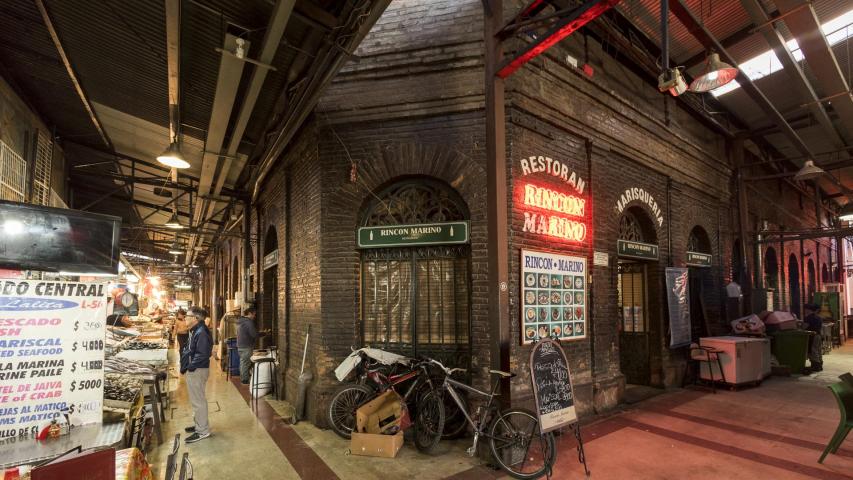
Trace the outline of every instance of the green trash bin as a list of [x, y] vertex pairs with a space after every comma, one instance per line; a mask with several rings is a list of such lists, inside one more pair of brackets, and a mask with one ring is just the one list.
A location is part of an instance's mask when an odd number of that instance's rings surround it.
[[809, 340], [812, 335], [812, 332], [801, 330], [784, 330], [773, 333], [771, 337], [772, 339], [771, 349], [779, 364], [786, 366], [790, 369], [791, 373], [802, 373], [805, 367], [809, 346]]

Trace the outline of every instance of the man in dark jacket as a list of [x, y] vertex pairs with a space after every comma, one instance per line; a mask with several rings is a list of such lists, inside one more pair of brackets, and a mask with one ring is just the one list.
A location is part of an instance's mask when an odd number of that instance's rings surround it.
[[259, 335], [254, 322], [256, 315], [256, 310], [254, 306], [249, 306], [243, 310], [243, 315], [238, 319], [237, 334], [237, 346], [240, 359], [240, 376], [242, 384], [248, 384], [250, 379], [251, 362], [251, 358], [255, 345], [257, 339]]
[[185, 320], [189, 329], [189, 337], [181, 356], [181, 373], [186, 375], [187, 388], [194, 416], [194, 424], [184, 430], [192, 434], [184, 440], [187, 444], [196, 442], [210, 436], [208, 417], [208, 405], [205, 394], [205, 389], [209, 374], [210, 357], [212, 352], [212, 338], [210, 332], [204, 323], [206, 312], [197, 307], [192, 307], [186, 315]]
[[806, 329], [814, 333], [810, 339], [808, 357], [810, 361], [812, 372], [818, 372], [822, 371], [822, 336], [823, 318], [816, 314], [820, 307], [818, 305], [809, 303], [804, 305]]

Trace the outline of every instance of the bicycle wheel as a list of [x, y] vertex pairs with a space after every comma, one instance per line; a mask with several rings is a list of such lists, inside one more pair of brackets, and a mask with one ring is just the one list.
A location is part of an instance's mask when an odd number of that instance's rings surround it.
[[553, 434], [549, 432], [543, 436], [539, 432], [538, 418], [531, 412], [520, 409], [513, 409], [499, 414], [494, 420], [490, 428], [490, 445], [493, 457], [500, 467], [513, 477], [520, 479], [536, 479], [548, 473], [556, 460], [555, 442]]
[[415, 437], [415, 444], [418, 450], [424, 453], [432, 453], [435, 449], [441, 439], [445, 420], [445, 412], [444, 405], [442, 400], [436, 391], [430, 391], [419, 402], [416, 414], [414, 435]]
[[[467, 420], [463, 411], [447, 391], [443, 391], [442, 394], [445, 411], [445, 421], [442, 436], [443, 439], [455, 439], [464, 436], [467, 430]], [[463, 407], [467, 412], [467, 402], [465, 392], [458, 392]]]
[[357, 409], [375, 396], [375, 392], [366, 385], [352, 384], [346, 384], [338, 388], [333, 395], [328, 410], [328, 421], [331, 428], [342, 438], [349, 439], [354, 428], [356, 419], [355, 414]]

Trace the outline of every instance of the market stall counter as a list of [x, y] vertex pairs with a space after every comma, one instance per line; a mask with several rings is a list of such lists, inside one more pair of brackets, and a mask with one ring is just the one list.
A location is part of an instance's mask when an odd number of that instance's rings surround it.
[[28, 437], [12, 437], [0, 441], [0, 450], [3, 454], [0, 461], [0, 468], [5, 469], [22, 465], [28, 465], [39, 464], [55, 458], [79, 446], [84, 449], [113, 447], [122, 448], [125, 429], [124, 421], [114, 423], [91, 424], [73, 427], [69, 434], [43, 440], [38, 440]]

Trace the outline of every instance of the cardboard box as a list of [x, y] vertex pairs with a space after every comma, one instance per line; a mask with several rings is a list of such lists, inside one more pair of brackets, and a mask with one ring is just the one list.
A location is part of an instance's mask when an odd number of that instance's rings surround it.
[[359, 408], [356, 412], [356, 431], [361, 433], [376, 434], [380, 434], [389, 430], [393, 427], [401, 427], [401, 422], [403, 415], [403, 406], [401, 397], [395, 392], [389, 390]]
[[402, 446], [404, 441], [404, 433], [401, 431], [393, 435], [362, 433], [353, 432], [351, 436], [351, 443], [350, 450], [351, 454], [356, 455], [389, 458], [394, 458]]

